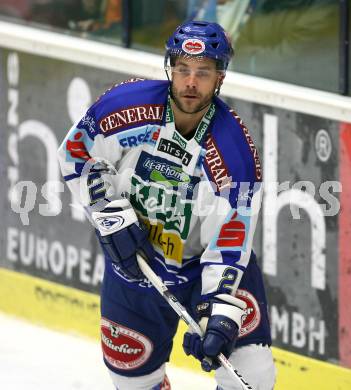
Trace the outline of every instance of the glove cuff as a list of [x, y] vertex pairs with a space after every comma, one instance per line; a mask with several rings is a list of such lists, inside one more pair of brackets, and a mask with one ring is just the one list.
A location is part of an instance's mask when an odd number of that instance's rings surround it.
[[237, 325], [240, 330], [245, 314], [245, 310], [247, 306], [245, 302], [238, 298], [234, 296], [227, 294], [219, 294], [215, 296], [215, 300], [212, 306], [211, 316], [217, 315], [221, 316], [225, 316], [229, 318], [234, 321]]
[[246, 302], [234, 296], [227, 294], [219, 294], [215, 296], [215, 298], [227, 303], [234, 305], [244, 310], [245, 308], [246, 310], [247, 306]]
[[[245, 314], [245, 310], [247, 306], [245, 302], [238, 298], [227, 294], [218, 294], [209, 301], [203, 302], [197, 306], [196, 310], [199, 317], [200, 323], [202, 318], [206, 318], [207, 319], [213, 316], [224, 316], [234, 321], [240, 329]], [[206, 329], [207, 322], [203, 321], [202, 326], [202, 330]]]
[[245, 311], [239, 307], [231, 305], [220, 303], [214, 303], [212, 307], [211, 319], [214, 316], [224, 316], [230, 319], [235, 322], [239, 329], [240, 329], [243, 319], [245, 315]]
[[96, 226], [99, 231], [101, 236], [106, 236], [116, 232], [138, 222], [138, 219], [128, 199], [122, 199], [118, 200], [115, 200], [107, 204], [105, 208], [102, 212], [92, 212], [92, 218]]

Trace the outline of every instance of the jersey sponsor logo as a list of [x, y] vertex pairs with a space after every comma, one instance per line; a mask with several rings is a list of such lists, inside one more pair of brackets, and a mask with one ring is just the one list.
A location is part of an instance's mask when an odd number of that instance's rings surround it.
[[120, 216], [115, 216], [117, 217], [103, 217], [97, 218], [96, 222], [100, 228], [104, 231], [109, 231], [118, 229], [124, 225], [125, 220], [124, 218]]
[[215, 113], [215, 109], [216, 110], [214, 103], [213, 105], [212, 103], [208, 111], [202, 119], [202, 126], [200, 126], [195, 135], [194, 138], [197, 142], [197, 143], [201, 144], [202, 142], [203, 137], [207, 130], [212, 118]]
[[195, 197], [193, 192], [200, 180], [199, 176], [192, 176], [184, 172], [182, 165], [169, 161], [168, 159], [153, 155], [144, 151], [142, 151], [136, 164], [135, 173], [146, 182], [155, 183], [163, 186], [167, 188], [167, 195], [172, 197], [174, 202], [176, 197], [183, 199], [181, 200], [187, 199], [191, 200]]
[[[129, 198], [134, 208], [146, 223], [149, 229], [149, 238], [158, 250], [158, 253], [162, 253], [168, 264], [179, 267], [183, 260], [183, 243], [189, 235], [194, 203], [193, 196], [194, 198], [193, 190], [201, 178], [188, 175], [183, 172], [180, 165], [175, 163], [171, 164], [167, 159], [144, 152], [142, 152], [136, 165], [135, 172], [131, 178], [131, 192]], [[173, 187], [176, 182], [180, 183]], [[183, 182], [178, 182], [178, 180], [183, 180]], [[162, 177], [161, 181], [158, 180]]]
[[205, 51], [205, 44], [202, 40], [198, 39], [186, 39], [182, 44], [182, 48], [186, 53], [194, 55], [200, 54]]
[[88, 150], [92, 147], [93, 142], [87, 135], [84, 130], [76, 128], [73, 132], [69, 134], [69, 137], [66, 142], [66, 160], [72, 162], [77, 162], [76, 160], [84, 161], [88, 161], [91, 157]]
[[181, 147], [181, 148], [185, 149], [187, 145], [187, 142], [176, 132], [174, 132], [172, 136], [172, 139], [178, 143]]
[[104, 357], [109, 364], [114, 367], [121, 370], [130, 370], [138, 368], [147, 362], [153, 350], [153, 344], [146, 336], [140, 333], [104, 318], [101, 318], [101, 343]]
[[218, 191], [224, 190], [223, 189], [231, 186], [231, 178], [228, 174], [228, 170], [225, 164], [222, 156], [214, 140], [210, 134], [206, 142], [206, 151], [205, 160], [214, 182], [215, 182]]
[[148, 158], [144, 161], [143, 165], [146, 169], [150, 171], [150, 179], [156, 182], [161, 183], [168, 187], [175, 187], [179, 186], [188, 188], [193, 186], [190, 183], [191, 179], [189, 175], [183, 172], [182, 168], [179, 166], [172, 166], [167, 163]]
[[172, 262], [172, 265], [182, 264], [183, 252], [183, 245], [182, 241], [178, 235], [174, 233], [166, 232], [162, 223], [152, 224], [148, 220], [144, 219], [142, 220], [148, 229], [149, 235], [148, 235], [150, 242], [151, 242], [162, 251], [164, 258], [172, 260], [176, 262], [176, 264]]
[[184, 199], [182, 192], [171, 190], [150, 181], [145, 182], [135, 175], [133, 175], [131, 179], [132, 188], [131, 189], [130, 200], [134, 208], [144, 217], [150, 220], [156, 221], [157, 219], [164, 226], [166, 230], [175, 232], [184, 240], [188, 237], [193, 206], [193, 200]]
[[222, 226], [217, 240], [217, 247], [239, 247], [243, 246], [245, 239], [246, 232], [244, 223], [238, 219], [238, 213], [236, 210], [229, 221]]
[[152, 137], [151, 138], [153, 142], [156, 142], [158, 140], [160, 133], [161, 128], [159, 127], [158, 126], [157, 130], [152, 133]]
[[110, 114], [102, 119], [99, 123], [100, 128], [103, 133], [108, 133], [115, 130], [117, 131], [125, 128], [131, 125], [136, 125], [141, 124], [147, 122], [156, 122], [161, 123], [163, 115], [164, 107], [163, 105], [142, 105], [144, 106], [131, 107], [124, 109], [119, 110]]
[[254, 159], [255, 167], [256, 179], [261, 180], [262, 178], [262, 167], [258, 153], [257, 149], [255, 146], [251, 136], [247, 128], [240, 117], [237, 114], [234, 110], [230, 110], [230, 111], [235, 119], [239, 124], [243, 131], [252, 153]]
[[219, 232], [214, 238], [211, 244], [211, 249], [223, 251], [224, 250], [246, 251], [246, 246], [247, 238], [250, 226], [250, 208], [245, 207], [242, 214], [236, 210], [227, 217], [224, 223], [221, 227]]
[[246, 290], [242, 289], [238, 289], [236, 292], [236, 297], [242, 300], [247, 304], [247, 308], [245, 310], [245, 315], [242, 322], [242, 325], [239, 332], [239, 338], [246, 336], [254, 331], [259, 325], [261, 321], [261, 315], [259, 305], [256, 299], [253, 294]]
[[117, 137], [119, 142], [122, 147], [135, 147], [140, 145], [146, 143], [154, 145], [158, 138], [160, 131], [160, 127], [156, 126], [145, 126], [136, 129], [132, 129], [129, 131], [118, 134]]
[[186, 166], [188, 166], [192, 158], [192, 155], [186, 151], [182, 149], [179, 145], [169, 140], [162, 138], [161, 138], [158, 146], [158, 150], [165, 153], [177, 158], [181, 159], [182, 163]]

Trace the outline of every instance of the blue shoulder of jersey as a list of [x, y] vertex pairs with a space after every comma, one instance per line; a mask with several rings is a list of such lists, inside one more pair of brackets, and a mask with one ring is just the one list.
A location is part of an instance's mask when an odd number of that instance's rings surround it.
[[93, 104], [89, 110], [95, 118], [97, 130], [105, 136], [109, 136], [118, 132], [147, 124], [161, 124], [164, 119], [164, 113], [167, 100], [168, 88], [169, 84], [168, 81], [154, 80], [131, 79], [115, 86], [106, 92]]
[[262, 169], [257, 150], [247, 128], [235, 111], [230, 109], [221, 99], [217, 98], [215, 100], [217, 110], [210, 134], [206, 142], [206, 155], [204, 165], [207, 175], [216, 186], [218, 196], [222, 191], [230, 189], [230, 198], [238, 198], [239, 187], [243, 188], [250, 187], [252, 192], [254, 184], [262, 181]]

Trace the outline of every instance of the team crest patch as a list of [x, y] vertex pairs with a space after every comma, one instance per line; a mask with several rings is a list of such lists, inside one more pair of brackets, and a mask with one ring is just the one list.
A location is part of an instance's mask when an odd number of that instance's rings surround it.
[[245, 310], [246, 316], [245, 314], [244, 320], [239, 333], [239, 337], [243, 337], [253, 332], [259, 325], [261, 321], [261, 315], [259, 306], [255, 297], [251, 293], [246, 290], [238, 289], [236, 293], [236, 297], [246, 302], [247, 306]]
[[114, 367], [121, 370], [130, 370], [138, 368], [147, 362], [153, 350], [153, 344], [147, 337], [140, 333], [104, 318], [101, 318], [101, 343], [104, 357], [109, 364]]
[[182, 46], [182, 50], [187, 53], [190, 54], [195, 55], [200, 54], [205, 51], [205, 45], [203, 41], [198, 39], [187, 39], [183, 42]]
[[103, 217], [97, 218], [96, 222], [97, 224], [102, 230], [105, 233], [110, 231], [113, 229], [119, 229], [124, 226], [123, 225], [125, 221], [124, 217], [118, 216], [114, 216], [116, 217]]

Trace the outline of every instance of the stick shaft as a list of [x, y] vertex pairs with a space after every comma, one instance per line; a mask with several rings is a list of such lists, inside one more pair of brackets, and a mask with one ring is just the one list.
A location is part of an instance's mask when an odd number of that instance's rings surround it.
[[[143, 257], [137, 252], [137, 258], [138, 264], [143, 273], [156, 289], [160, 293], [179, 316], [187, 325], [191, 327], [193, 331], [197, 333], [203, 338], [203, 332], [198, 324], [189, 314], [186, 309], [168, 289], [164, 284], [161, 279], [157, 276], [147, 263]], [[217, 357], [217, 358], [221, 365], [225, 368], [227, 372], [234, 380], [239, 381], [243, 389], [244, 390], [253, 390], [252, 388], [237, 371], [231, 364], [227, 358], [221, 353]]]

